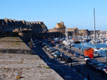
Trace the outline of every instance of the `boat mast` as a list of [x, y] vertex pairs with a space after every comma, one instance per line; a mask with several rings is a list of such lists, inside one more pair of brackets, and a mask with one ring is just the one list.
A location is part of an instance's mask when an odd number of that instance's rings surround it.
[[94, 35], [95, 45], [96, 43], [96, 21], [95, 17], [96, 19], [95, 14], [95, 7], [93, 12], [94, 16]]
[[107, 38], [107, 29], [106, 31], [106, 40]]
[[67, 44], [68, 46], [68, 36], [67, 27], [65, 30], [65, 35]]

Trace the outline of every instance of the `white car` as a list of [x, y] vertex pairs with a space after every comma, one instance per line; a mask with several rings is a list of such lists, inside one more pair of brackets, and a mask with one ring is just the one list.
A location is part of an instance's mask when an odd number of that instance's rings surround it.
[[87, 56], [83, 58], [85, 59], [83, 60], [88, 61], [86, 60], [91, 59]]
[[102, 68], [103, 72], [107, 74], [107, 66], [106, 66]]

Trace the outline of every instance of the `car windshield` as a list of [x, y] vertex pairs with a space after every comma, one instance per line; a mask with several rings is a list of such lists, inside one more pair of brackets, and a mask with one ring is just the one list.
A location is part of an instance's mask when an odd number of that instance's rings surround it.
[[100, 66], [106, 66], [102, 63], [97, 64]]
[[56, 54], [60, 54], [59, 50], [58, 52], [57, 50]]
[[95, 61], [96, 62], [91, 62], [94, 64], [99, 64], [99, 62]]
[[88, 56], [84, 56], [84, 58], [90, 58]]
[[104, 66], [103, 69], [107, 69], [107, 66]]
[[98, 62], [96, 60], [92, 59], [92, 60], [89, 61], [93, 62]]

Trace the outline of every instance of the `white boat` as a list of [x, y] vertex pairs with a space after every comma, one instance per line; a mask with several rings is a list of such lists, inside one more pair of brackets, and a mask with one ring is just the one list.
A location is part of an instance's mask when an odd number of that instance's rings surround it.
[[96, 48], [92, 48], [94, 49], [94, 53], [96, 54], [101, 50], [97, 48]]
[[107, 41], [104, 42], [107, 44]]
[[107, 50], [107, 48], [100, 48], [100, 50]]

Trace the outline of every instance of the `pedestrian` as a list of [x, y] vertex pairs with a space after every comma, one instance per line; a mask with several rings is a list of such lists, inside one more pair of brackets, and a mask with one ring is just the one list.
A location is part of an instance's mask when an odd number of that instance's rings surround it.
[[80, 69], [78, 67], [78, 73], [80, 73]]
[[90, 80], [90, 78], [89, 73], [87, 77], [89, 78], [86, 79]]
[[71, 66], [72, 68], [72, 64], [71, 62]]

